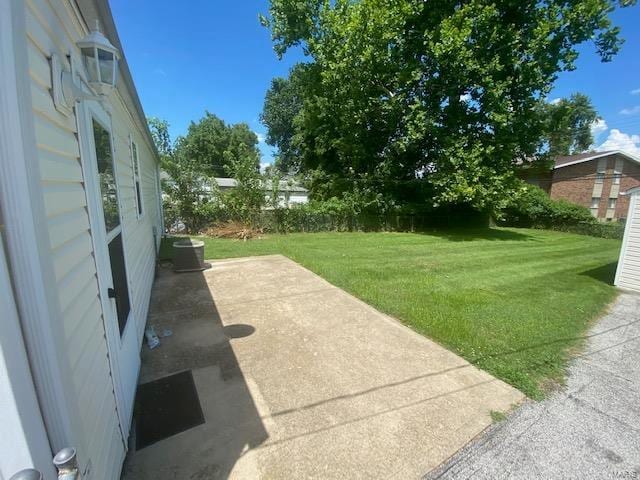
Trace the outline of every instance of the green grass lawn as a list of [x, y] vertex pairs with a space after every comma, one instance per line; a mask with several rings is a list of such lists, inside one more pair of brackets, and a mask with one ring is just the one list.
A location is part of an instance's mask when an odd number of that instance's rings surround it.
[[[620, 245], [619, 241], [549, 231], [518, 229], [491, 229], [479, 231], [445, 231], [429, 233], [333, 233], [270, 235], [258, 240], [242, 241], [206, 238], [206, 258], [213, 259], [278, 253], [285, 255], [382, 311], [395, 317], [413, 329], [449, 348], [479, 367], [515, 386], [532, 398], [541, 398], [549, 387], [562, 380], [565, 367], [593, 319], [597, 318], [616, 295], [612, 282]], [[170, 240], [164, 246], [162, 255], [167, 255], [170, 250]]]

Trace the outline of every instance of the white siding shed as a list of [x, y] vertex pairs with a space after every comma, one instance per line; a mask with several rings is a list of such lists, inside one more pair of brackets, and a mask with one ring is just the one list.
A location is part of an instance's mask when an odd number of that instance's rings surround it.
[[625, 289], [640, 291], [640, 187], [626, 192], [631, 196], [624, 237], [619, 260], [615, 281], [615, 285]]

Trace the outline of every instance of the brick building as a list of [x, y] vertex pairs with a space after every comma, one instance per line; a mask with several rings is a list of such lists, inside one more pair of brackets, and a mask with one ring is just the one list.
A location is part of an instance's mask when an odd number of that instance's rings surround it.
[[552, 199], [564, 199], [589, 208], [594, 216], [603, 221], [626, 219], [629, 203], [629, 198], [621, 193], [640, 186], [640, 158], [623, 151], [608, 151], [606, 152], [591, 152], [557, 158], [548, 181], [549, 185], [546, 189], [549, 193]]

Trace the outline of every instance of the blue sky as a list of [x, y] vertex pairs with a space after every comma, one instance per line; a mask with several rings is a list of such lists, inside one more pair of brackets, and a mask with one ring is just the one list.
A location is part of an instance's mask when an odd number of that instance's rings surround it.
[[[246, 121], [262, 140], [266, 129], [258, 121], [266, 91], [273, 76], [285, 76], [292, 65], [303, 58], [300, 52], [290, 52], [280, 62], [273, 51], [269, 33], [258, 21], [258, 14], [267, 12], [268, 0], [190, 0], [186, 2], [171, 0], [110, 0], [111, 7], [130, 68], [146, 114], [167, 119], [172, 137], [185, 133], [190, 121], [200, 119], [207, 109], [230, 123]], [[614, 12], [613, 19], [621, 27], [626, 43], [611, 63], [600, 63], [592, 44], [585, 45], [576, 71], [563, 73], [549, 99], [555, 99], [580, 91], [590, 96], [603, 120], [594, 131], [598, 148], [624, 148], [640, 155], [640, 27], [640, 6]], [[262, 142], [263, 163], [272, 161], [272, 150]]]

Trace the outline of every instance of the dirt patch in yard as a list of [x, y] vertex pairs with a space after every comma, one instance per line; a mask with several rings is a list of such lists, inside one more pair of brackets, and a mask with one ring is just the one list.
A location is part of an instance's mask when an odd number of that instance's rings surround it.
[[258, 238], [262, 238], [264, 233], [263, 229], [251, 227], [251, 226], [240, 222], [230, 221], [225, 223], [219, 224], [208, 228], [201, 232], [202, 235], [218, 238], [246, 240]]

